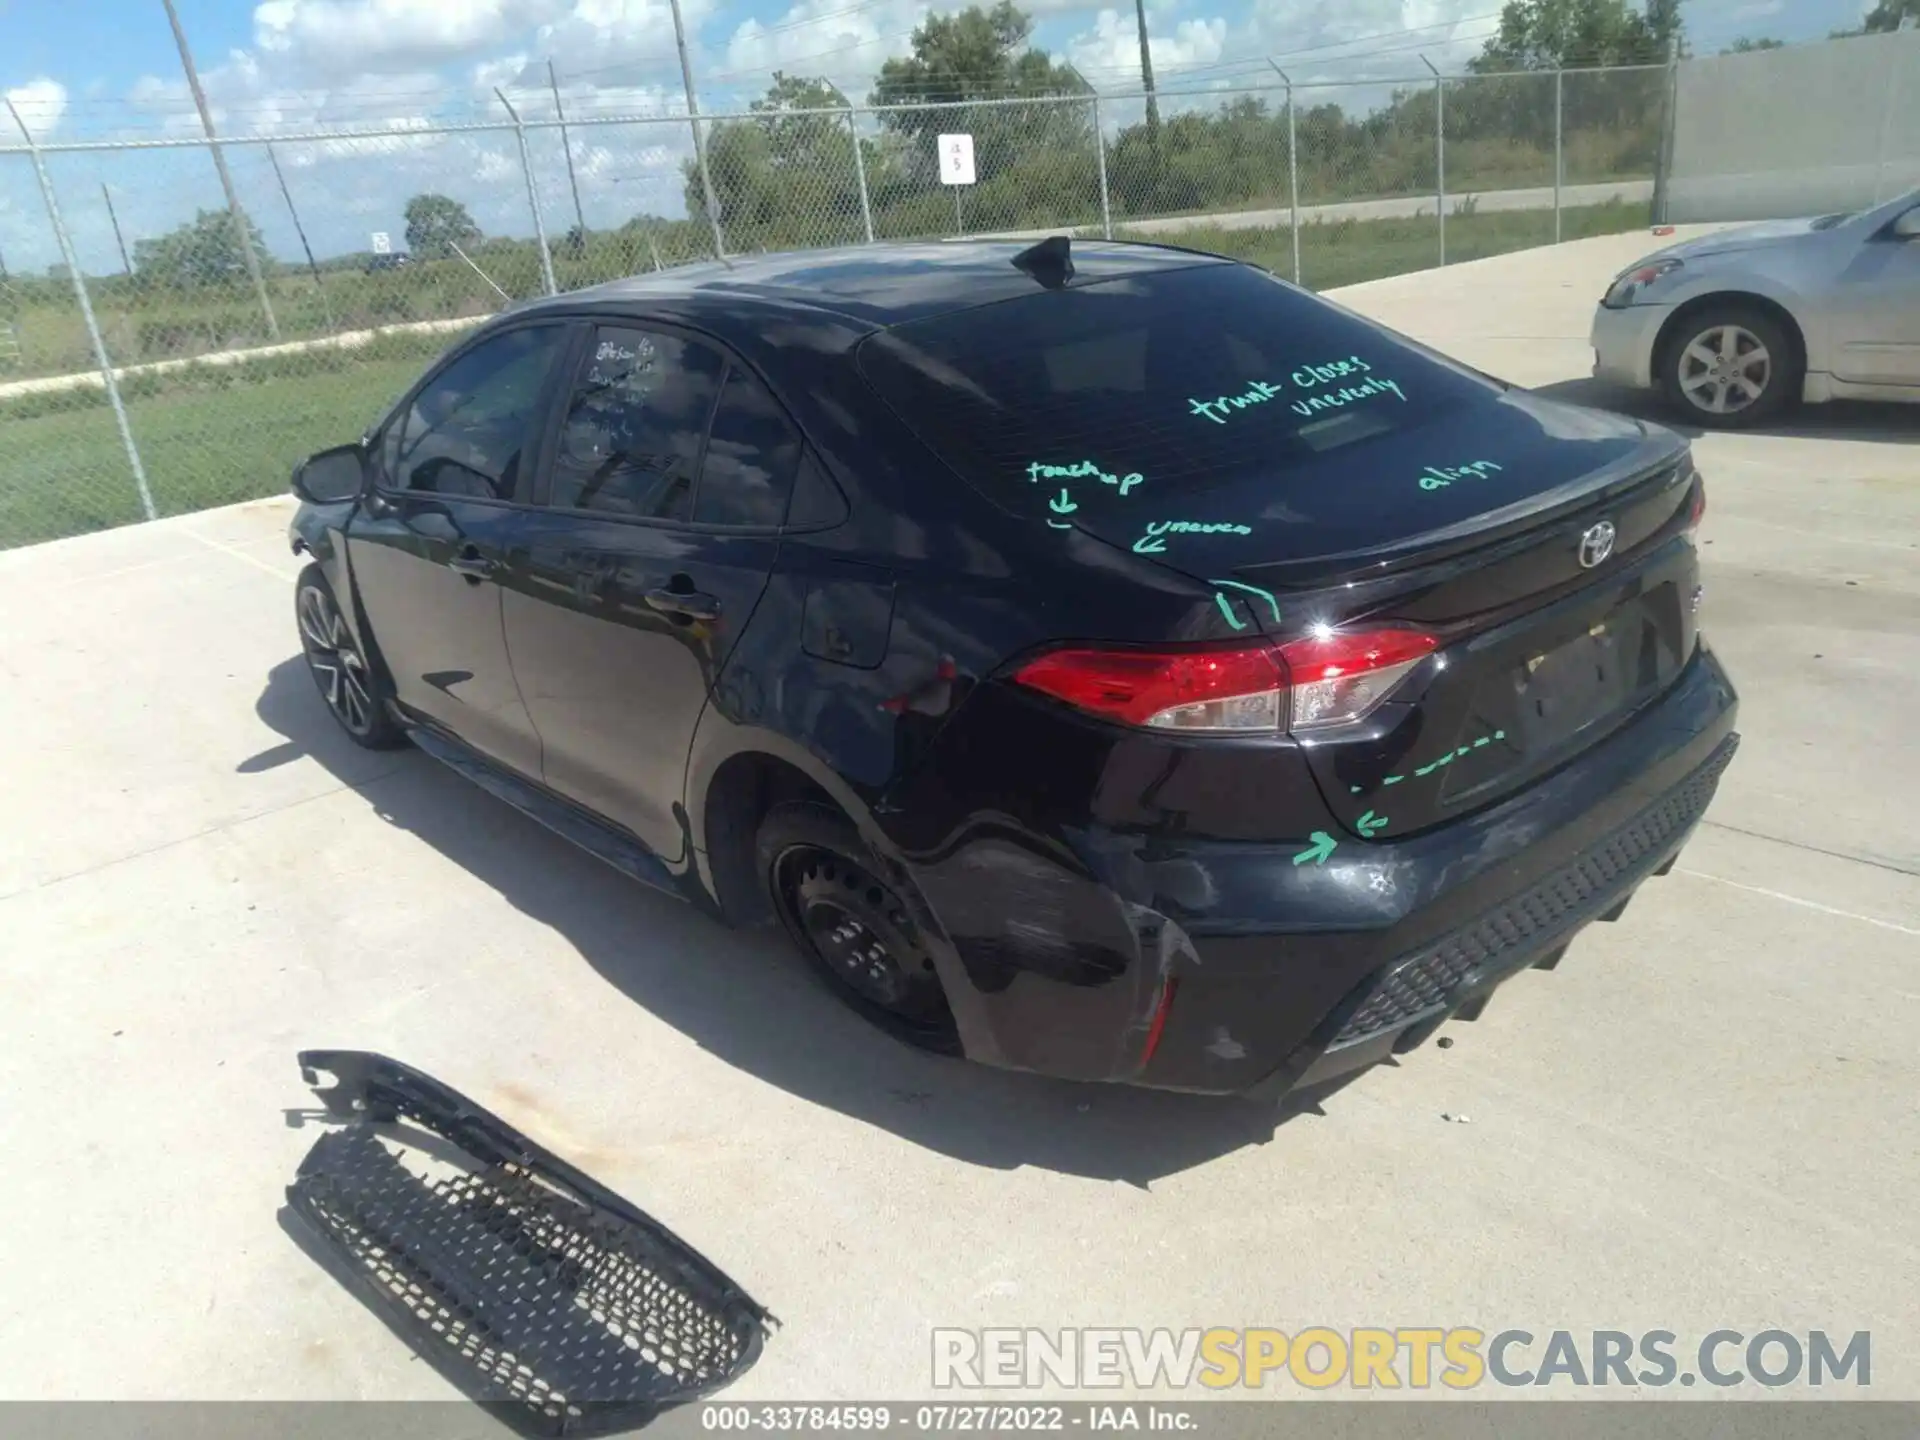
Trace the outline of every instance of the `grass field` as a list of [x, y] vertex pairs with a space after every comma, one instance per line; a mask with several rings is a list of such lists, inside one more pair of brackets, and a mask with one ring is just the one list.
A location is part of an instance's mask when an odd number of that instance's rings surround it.
[[[129, 417], [159, 512], [176, 514], [286, 491], [291, 467], [310, 452], [355, 438], [453, 337], [441, 335], [385, 337], [362, 350], [283, 356], [269, 364], [193, 368], [172, 375], [142, 376], [127, 385]], [[114, 419], [101, 391], [90, 389], [0, 401], [0, 549], [140, 520], [138, 496]], [[1315, 224], [1301, 227], [1302, 271], [1306, 284], [1323, 289], [1430, 267], [1437, 261], [1437, 221], [1431, 217]], [[1549, 211], [1448, 216], [1448, 260], [1454, 262], [1552, 243], [1553, 221]], [[1243, 231], [1197, 228], [1150, 238], [1235, 255], [1286, 275], [1291, 273], [1291, 236], [1287, 230]], [[1562, 230], [1567, 240], [1646, 227], [1647, 206], [1618, 203], [1563, 211]]]
[[[424, 362], [416, 358], [367, 360], [340, 371], [242, 381], [224, 389], [179, 389], [128, 399], [127, 410], [157, 509], [166, 516], [286, 491], [293, 464], [316, 450], [353, 439], [419, 374]], [[0, 405], [0, 549], [141, 520], [138, 494], [112, 412], [104, 402], [16, 419]]]

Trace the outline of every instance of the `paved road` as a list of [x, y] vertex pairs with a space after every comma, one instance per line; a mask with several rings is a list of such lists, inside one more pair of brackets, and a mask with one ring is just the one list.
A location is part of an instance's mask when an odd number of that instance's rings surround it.
[[[297, 1251], [274, 1221], [284, 1187], [315, 1134], [281, 1117], [308, 1102], [292, 1053], [311, 1044], [380, 1048], [444, 1076], [653, 1212], [723, 1264], [786, 1321], [735, 1398], [926, 1396], [931, 1325], [1449, 1325], [1669, 1329], [1694, 1342], [1716, 1328], [1872, 1331], [1874, 1398], [1920, 1399], [1920, 1243], [1910, 1218], [1919, 1179], [1920, 753], [1920, 410], [1815, 414], [1788, 431], [1705, 439], [1707, 629], [1744, 690], [1744, 744], [1707, 823], [1672, 875], [1651, 884], [1619, 923], [1590, 930], [1556, 972], [1522, 975], [1481, 1018], [1283, 1123], [1247, 1106], [1057, 1084], [913, 1056], [842, 1015], [765, 934], [731, 934], [619, 877], [419, 755], [363, 753], [332, 730], [296, 657], [282, 501], [256, 504], [0, 554], [0, 913], [6, 1000], [0, 1007], [0, 1397], [438, 1397], [445, 1384]], [[1585, 393], [1587, 307], [1645, 238], [1623, 235], [1355, 287], [1341, 299], [1512, 379]]]
[[[1229, 230], [1287, 228], [1291, 222], [1291, 209], [1282, 207], [1123, 222], [1118, 228], [1130, 235], [1166, 234], [1205, 227]], [[1437, 207], [1435, 195], [1338, 202], [1301, 207], [1302, 224], [1349, 220], [1369, 220], [1435, 215]], [[1448, 194], [1447, 201], [1449, 215], [1468, 204], [1481, 213], [1552, 209], [1555, 200], [1552, 186]], [[1649, 201], [1653, 193], [1652, 181], [1622, 181], [1564, 186], [1560, 195], [1563, 207], [1603, 204], [1612, 200]], [[1058, 228], [994, 233], [994, 238], [1040, 238], [1060, 232]], [[1074, 234], [1097, 233], [1099, 225], [1079, 227]]]

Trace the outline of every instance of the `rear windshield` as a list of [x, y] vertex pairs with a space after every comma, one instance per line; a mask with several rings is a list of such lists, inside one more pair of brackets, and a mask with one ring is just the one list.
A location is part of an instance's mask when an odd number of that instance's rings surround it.
[[[1030, 295], [894, 327], [864, 342], [859, 363], [869, 383], [962, 475], [1000, 502], [1030, 511], [1072, 479], [1074, 494], [1116, 497], [1144, 484], [1157, 494], [1194, 494], [1252, 476], [1280, 479], [1332, 451], [1351, 451], [1356, 463], [1378, 443], [1498, 400], [1498, 387], [1249, 266], [1201, 264]], [[1366, 484], [1367, 466], [1355, 463], [1353, 484]]]

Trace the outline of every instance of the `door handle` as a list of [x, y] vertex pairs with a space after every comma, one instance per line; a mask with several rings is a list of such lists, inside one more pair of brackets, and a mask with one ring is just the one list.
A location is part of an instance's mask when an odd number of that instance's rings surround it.
[[719, 617], [722, 608], [718, 598], [707, 593], [682, 591], [666, 588], [648, 591], [644, 598], [652, 609], [665, 614], [698, 621], [713, 621]]
[[461, 575], [471, 584], [476, 584], [494, 575], [499, 567], [496, 561], [479, 553], [477, 549], [468, 546], [447, 562], [448, 568]]

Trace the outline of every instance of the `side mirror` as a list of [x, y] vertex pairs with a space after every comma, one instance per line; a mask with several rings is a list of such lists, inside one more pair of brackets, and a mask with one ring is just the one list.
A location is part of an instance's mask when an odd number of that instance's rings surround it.
[[335, 504], [358, 498], [365, 488], [366, 474], [366, 453], [360, 444], [352, 444], [320, 452], [303, 462], [295, 471], [292, 478], [292, 490], [302, 500], [316, 504]]
[[1920, 238], [1920, 205], [1910, 209], [1897, 218], [1893, 227], [1893, 234], [1900, 239]]

